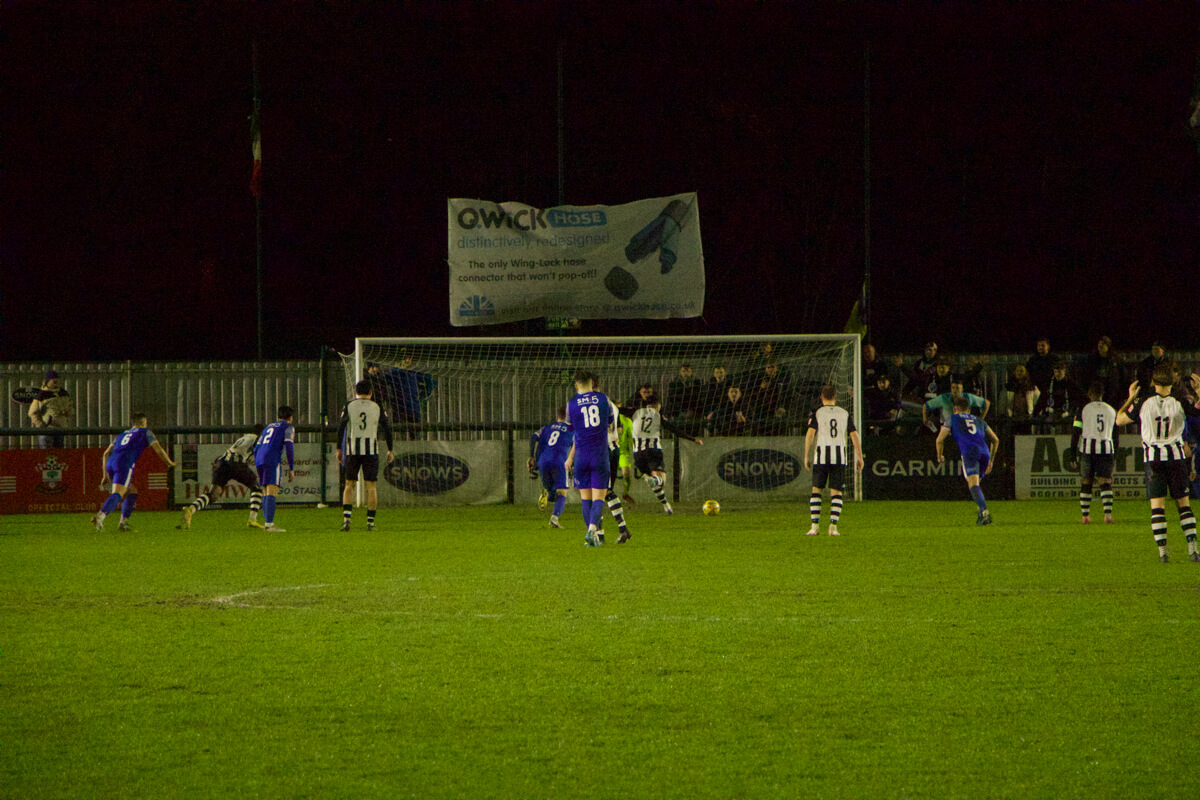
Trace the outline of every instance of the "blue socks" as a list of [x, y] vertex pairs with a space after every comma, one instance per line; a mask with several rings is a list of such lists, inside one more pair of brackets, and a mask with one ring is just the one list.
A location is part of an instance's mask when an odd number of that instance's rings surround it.
[[136, 505], [138, 494], [127, 494], [121, 504], [122, 511], [121, 516], [122, 519], [128, 519], [133, 512]]
[[116, 493], [112, 493], [105, 501], [101, 508], [101, 512], [106, 515], [112, 513], [116, 508], [122, 499], [120, 495]]
[[263, 506], [264, 520], [267, 525], [272, 524], [274, 519], [276, 504], [276, 496], [267, 494], [263, 498]]
[[556, 493], [556, 499], [553, 508], [553, 515], [557, 517], [561, 515], [565, 509], [566, 501], [566, 496]]
[[970, 492], [973, 500], [975, 501], [981, 513], [982, 512], [987, 510], [985, 498], [981, 487], [978, 485], [970, 488]]

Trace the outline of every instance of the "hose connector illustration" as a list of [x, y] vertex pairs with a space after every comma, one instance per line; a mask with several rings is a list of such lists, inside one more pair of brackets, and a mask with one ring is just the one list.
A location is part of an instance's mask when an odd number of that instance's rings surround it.
[[653, 221], [632, 237], [625, 250], [626, 259], [632, 264], [645, 258], [657, 250], [662, 274], [669, 273], [677, 261], [676, 242], [689, 206], [681, 200], [676, 199], [671, 201]]

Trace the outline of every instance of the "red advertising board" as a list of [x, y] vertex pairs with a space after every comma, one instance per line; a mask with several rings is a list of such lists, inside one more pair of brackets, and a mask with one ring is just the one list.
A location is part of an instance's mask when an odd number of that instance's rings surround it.
[[[103, 448], [86, 448], [82, 449], [40, 449], [0, 451], [0, 513], [44, 513], [95, 512], [107, 495], [99, 488], [104, 476]], [[148, 458], [142, 459], [135, 470], [133, 484], [139, 489], [138, 510], [167, 510], [169, 497], [167, 467], [153, 454]]]

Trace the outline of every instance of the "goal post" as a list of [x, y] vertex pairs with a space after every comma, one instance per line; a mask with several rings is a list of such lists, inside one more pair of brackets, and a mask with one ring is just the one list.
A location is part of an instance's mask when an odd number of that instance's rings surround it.
[[[758, 507], [775, 502], [807, 501], [811, 483], [802, 463], [808, 414], [820, 404], [820, 388], [827, 384], [837, 387], [838, 401], [862, 430], [861, 339], [857, 334], [808, 335], [635, 337], [357, 338], [354, 353], [342, 355], [348, 399], [357, 380], [367, 379], [396, 428], [395, 463], [380, 472], [379, 497], [382, 506], [535, 502], [542, 485], [526, 471], [531, 436], [547, 424], [575, 393], [572, 381], [576, 368], [585, 367], [600, 375], [600, 389], [619, 406], [637, 406], [644, 384], [661, 400], [663, 413], [687, 434], [704, 440], [703, 446], [669, 434], [663, 441], [670, 501], [697, 512], [705, 499], [720, 499], [723, 511]], [[658, 502], [648, 486], [634, 479], [629, 492], [639, 504]], [[853, 468], [847, 471], [848, 490], [861, 499], [861, 478]]]

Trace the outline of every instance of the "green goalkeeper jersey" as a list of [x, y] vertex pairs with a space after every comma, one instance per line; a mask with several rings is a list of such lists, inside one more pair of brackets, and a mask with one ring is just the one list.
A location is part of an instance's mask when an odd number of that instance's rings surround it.
[[632, 452], [633, 437], [632, 434], [632, 420], [628, 417], [624, 415], [620, 415], [621, 431], [618, 442], [619, 450], [622, 457], [629, 457]]

